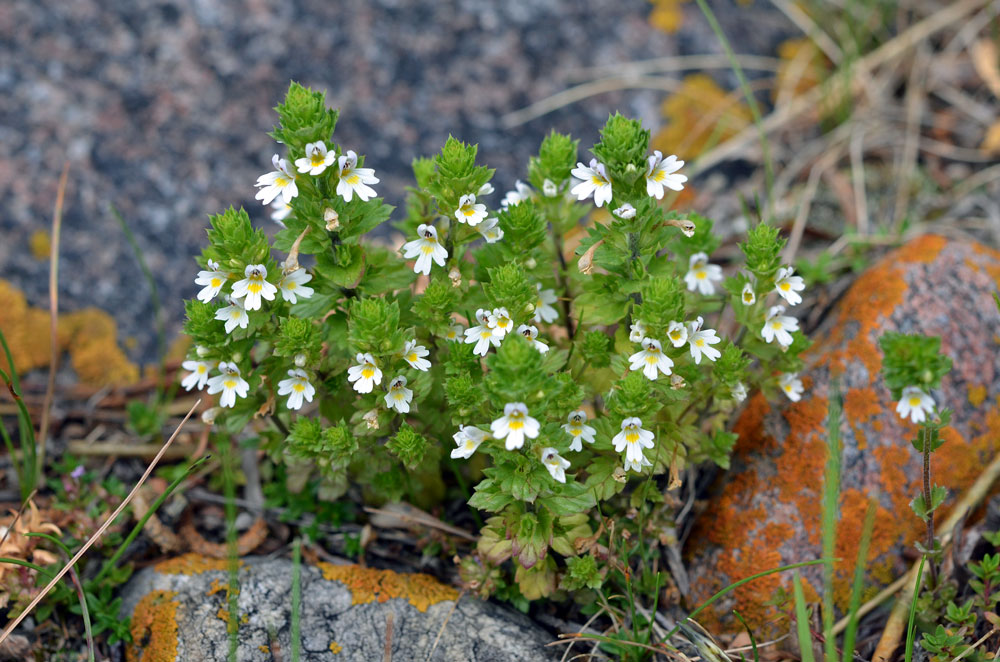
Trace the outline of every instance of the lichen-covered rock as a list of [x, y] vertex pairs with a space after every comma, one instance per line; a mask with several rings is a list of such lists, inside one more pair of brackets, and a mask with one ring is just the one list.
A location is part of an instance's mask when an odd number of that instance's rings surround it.
[[[868, 498], [877, 495], [878, 505], [866, 576], [871, 591], [897, 577], [907, 567], [898, 551], [916, 539], [923, 526], [908, 506], [920, 483], [921, 463], [909, 442], [917, 428], [899, 418], [880, 374], [882, 358], [877, 339], [887, 330], [941, 336], [943, 350], [955, 363], [935, 397], [939, 405], [955, 410], [951, 426], [942, 433], [947, 442], [932, 457], [933, 480], [953, 491], [946, 507], [973, 482], [1000, 444], [1000, 314], [992, 297], [1000, 280], [1000, 253], [980, 245], [924, 235], [890, 254], [859, 277], [838, 305], [828, 331], [821, 333], [807, 358], [808, 370], [803, 373], [806, 392], [801, 401], [772, 406], [759, 394], [749, 401], [734, 430], [739, 434], [733, 465], [693, 532], [689, 560], [696, 603], [734, 581], [779, 565], [821, 558], [821, 496], [826, 455], [825, 427], [831, 379], [839, 378], [844, 402], [842, 487], [837, 535], [835, 601], [842, 610], [847, 603]], [[760, 627], [788, 609], [774, 603], [782, 588], [790, 592], [792, 579], [789, 573], [758, 579], [731, 593], [708, 618], [726, 619], [735, 606], [752, 626]], [[817, 566], [803, 569], [807, 595], [815, 597], [822, 588], [821, 569]]]
[[[532, 662], [552, 659], [551, 649], [545, 647], [552, 637], [523, 616], [458, 592], [427, 575], [321, 563], [301, 566], [301, 657], [302, 661], [368, 662], [385, 658], [388, 626], [393, 660], [428, 660], [452, 662]], [[189, 554], [138, 572], [124, 589], [122, 614], [131, 616], [132, 644], [127, 647], [128, 662], [224, 662], [228, 659], [229, 585], [228, 562]], [[250, 557], [240, 562], [236, 621], [237, 659], [241, 662], [266, 662], [290, 659], [292, 562], [288, 560]]]

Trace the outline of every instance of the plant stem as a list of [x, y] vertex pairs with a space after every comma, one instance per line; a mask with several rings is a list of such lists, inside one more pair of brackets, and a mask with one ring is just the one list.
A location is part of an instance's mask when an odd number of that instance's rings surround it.
[[933, 558], [933, 552], [935, 547], [933, 506], [932, 502], [930, 478], [930, 436], [929, 429], [925, 426], [923, 430], [923, 492], [924, 504], [927, 511], [926, 521], [927, 525], [926, 546], [929, 565], [930, 583], [931, 589], [937, 585], [937, 574], [936, 565]]

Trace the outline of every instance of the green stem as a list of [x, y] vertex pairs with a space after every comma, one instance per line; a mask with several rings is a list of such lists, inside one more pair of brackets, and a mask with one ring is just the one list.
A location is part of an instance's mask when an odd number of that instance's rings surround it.
[[937, 584], [937, 571], [933, 556], [935, 547], [934, 524], [934, 517], [930, 478], [930, 443], [931, 435], [928, 427], [924, 425], [923, 432], [923, 490], [924, 504], [927, 510], [927, 526], [926, 545], [930, 574], [930, 586], [934, 588]]

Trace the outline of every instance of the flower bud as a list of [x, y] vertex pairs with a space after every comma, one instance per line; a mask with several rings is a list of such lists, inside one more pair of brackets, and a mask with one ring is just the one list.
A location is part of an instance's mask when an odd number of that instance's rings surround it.
[[546, 178], [543, 183], [543, 188], [542, 186], [543, 194], [547, 197], [555, 197], [558, 193], [558, 188], [556, 184], [549, 179]]
[[628, 174], [633, 174], [637, 171], [637, 167], [633, 163], [629, 163], [625, 168], [625, 172]]
[[211, 407], [203, 412], [201, 416], [203, 422], [208, 425], [213, 425], [215, 421], [217, 415], [220, 413], [221, 409], [220, 407]]
[[612, 474], [612, 478], [617, 482], [621, 483], [625, 483], [627, 480], [626, 473], [623, 467], [619, 466], [614, 469]]
[[449, 278], [453, 287], [460, 287], [462, 280], [462, 276], [461, 272], [457, 267], [453, 267], [449, 272]]
[[537, 265], [537, 261], [532, 257], [528, 257], [524, 264], [526, 268], [530, 270], [530, 269], [534, 269]]
[[307, 356], [301, 353], [294, 356], [294, 363], [296, 367], [300, 368], [304, 367], [307, 361]]
[[685, 387], [686, 383], [684, 379], [679, 374], [673, 373], [670, 378], [671, 386], [672, 390], [678, 390]]
[[338, 212], [332, 208], [328, 207], [324, 209], [323, 216], [326, 226], [325, 225], [327, 231], [336, 231], [340, 229], [339, 216]]
[[196, 349], [197, 356], [203, 358], [208, 355], [210, 351], [209, 349], [199, 345]]
[[366, 413], [363, 417], [368, 429], [379, 430], [378, 411], [374, 409]]
[[243, 357], [241, 352], [236, 352], [232, 354], [231, 358], [231, 362], [233, 363], [237, 363], [241, 362]]

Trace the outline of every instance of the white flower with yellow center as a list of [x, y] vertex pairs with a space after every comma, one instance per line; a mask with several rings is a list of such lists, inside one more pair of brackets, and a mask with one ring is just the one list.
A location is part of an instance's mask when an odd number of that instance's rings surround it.
[[712, 295], [715, 291], [714, 282], [722, 280], [722, 271], [720, 266], [708, 263], [709, 256], [705, 253], [701, 252], [693, 255], [689, 259], [689, 269], [684, 278], [689, 291], [698, 291], [704, 295]]
[[667, 336], [674, 348], [681, 348], [688, 340], [688, 327], [684, 323], [676, 321], [671, 321], [668, 326], [667, 332]]
[[328, 167], [333, 165], [337, 160], [335, 151], [330, 150], [329, 152], [323, 140], [312, 143], [308, 143], [305, 148], [305, 157], [296, 160], [295, 165], [299, 173], [308, 174], [315, 176], [320, 175]]
[[533, 193], [532, 188], [518, 179], [515, 183], [515, 189], [507, 192], [504, 198], [501, 202], [501, 208], [506, 209], [510, 206], [516, 206], [523, 201], [531, 198]]
[[485, 205], [476, 203], [476, 195], [472, 194], [461, 195], [458, 208], [455, 212], [455, 218], [461, 223], [466, 223], [474, 228], [487, 217], [488, 213]]
[[207, 262], [208, 270], [199, 271], [198, 275], [195, 281], [196, 284], [204, 286], [197, 296], [198, 300], [208, 304], [215, 296], [217, 296], [228, 279], [230, 275], [226, 272], [221, 270], [219, 263], [211, 259]]
[[577, 167], [572, 170], [571, 174], [580, 181], [571, 190], [571, 194], [575, 195], [580, 202], [594, 195], [595, 204], [600, 207], [612, 200], [612, 184], [607, 175], [605, 166], [592, 158], [589, 166], [585, 166], [582, 162], [578, 162]]
[[430, 361], [424, 358], [429, 355], [429, 351], [426, 347], [417, 344], [416, 339], [406, 342], [403, 353], [404, 360], [413, 368], [420, 371], [427, 371], [431, 366]]
[[798, 378], [797, 373], [788, 373], [780, 376], [779, 381], [779, 385], [782, 390], [791, 401], [796, 402], [800, 400], [804, 390], [802, 381]]
[[304, 285], [312, 280], [312, 276], [306, 272], [304, 268], [299, 268], [289, 273], [284, 273], [278, 284], [278, 288], [280, 291], [284, 300], [293, 304], [297, 303], [297, 298], [308, 299], [314, 294], [313, 288]]
[[513, 323], [506, 308], [501, 307], [493, 310], [488, 319], [488, 325], [492, 328], [495, 335], [502, 339], [513, 329]]
[[390, 382], [388, 392], [384, 397], [384, 401], [389, 409], [394, 409], [400, 413], [408, 413], [410, 410], [410, 405], [413, 395], [412, 390], [406, 388], [407, 380], [405, 376], [400, 375]]
[[626, 220], [634, 218], [636, 214], [636, 210], [634, 206], [628, 203], [626, 203], [613, 211], [614, 215], [622, 219]]
[[249, 317], [241, 301], [237, 298], [231, 296], [227, 296], [228, 306], [216, 310], [215, 319], [225, 322], [225, 329], [226, 333], [232, 333], [235, 328], [246, 329], [249, 324]]
[[632, 471], [639, 473], [646, 467], [652, 466], [652, 463], [643, 455], [638, 460], [634, 461], [627, 459], [625, 459], [623, 468], [625, 472]]
[[360, 393], [371, 393], [375, 384], [381, 384], [382, 372], [378, 367], [373, 356], [369, 353], [358, 353], [356, 356], [357, 365], [351, 366], [348, 370], [348, 381], [354, 384], [353, 388]]
[[775, 291], [790, 305], [796, 305], [802, 302], [802, 297], [797, 293], [805, 289], [805, 284], [802, 277], [794, 275], [794, 269], [791, 267], [781, 267], [777, 272], [775, 284]]
[[661, 151], [655, 150], [653, 155], [649, 156], [645, 177], [647, 194], [659, 200], [664, 196], [664, 187], [677, 191], [682, 191], [684, 183], [688, 180], [687, 176], [675, 173], [684, 165], [684, 161], [680, 160], [674, 155], [663, 158]]
[[516, 402], [505, 404], [504, 415], [490, 424], [494, 439], [506, 439], [505, 448], [509, 451], [522, 448], [525, 437], [534, 439], [538, 436], [540, 426], [538, 421], [528, 415], [528, 407], [523, 403]]
[[457, 447], [451, 451], [450, 457], [454, 458], [459, 458], [468, 459], [488, 437], [488, 433], [476, 427], [461, 425], [459, 431], [452, 436]]
[[558, 319], [558, 310], [553, 306], [558, 300], [555, 290], [549, 289], [542, 290], [542, 283], [536, 283], [536, 287], [538, 294], [535, 304], [535, 309], [533, 321], [537, 323], [551, 323]]
[[567, 422], [561, 426], [573, 439], [569, 447], [569, 451], [583, 451], [582, 441], [592, 444], [595, 442], [596, 429], [586, 424], [587, 419], [587, 415], [585, 411], [581, 409], [570, 413], [567, 418]]
[[747, 282], [744, 286], [741, 295], [741, 300], [744, 305], [753, 305], [756, 301], [756, 296], [753, 284], [751, 282]]
[[482, 309], [478, 309], [476, 313], [476, 318], [479, 324], [464, 331], [465, 339], [465, 344], [474, 344], [476, 345], [473, 351], [475, 355], [485, 356], [488, 351], [491, 344], [495, 347], [499, 347], [502, 337], [494, 332], [495, 330], [491, 324], [489, 311]]
[[480, 224], [476, 228], [490, 245], [499, 241], [503, 238], [504, 234], [503, 230], [499, 226], [499, 219], [495, 217], [491, 217], [486, 219]]
[[302, 406], [304, 402], [312, 402], [315, 392], [315, 388], [309, 381], [309, 376], [304, 370], [296, 368], [287, 371], [288, 378], [278, 382], [278, 396], [288, 395], [287, 407], [291, 410], [299, 410]]
[[721, 339], [713, 329], [702, 329], [704, 321], [700, 315], [695, 322], [690, 323], [689, 328], [689, 337], [688, 341], [691, 355], [696, 364], [700, 364], [702, 356], [713, 362], [721, 356], [721, 352], [711, 346], [721, 342]]
[[421, 223], [418, 227], [418, 239], [406, 243], [402, 248], [404, 252], [404, 258], [409, 259], [417, 258], [414, 267], [414, 272], [429, 275], [432, 261], [443, 267], [448, 256], [448, 252], [438, 241], [438, 237], [435, 227]]
[[266, 280], [267, 270], [263, 264], [246, 265], [245, 272], [245, 278], [236, 282], [233, 286], [233, 297], [244, 298], [244, 307], [248, 310], [260, 310], [262, 303], [261, 299], [274, 300], [278, 288]]
[[626, 461], [640, 466], [644, 458], [643, 448], [651, 449], [654, 445], [654, 437], [653, 433], [642, 428], [642, 421], [636, 417], [631, 417], [623, 420], [621, 424], [621, 430], [612, 440], [616, 452], [620, 453], [624, 451]]
[[368, 184], [377, 184], [380, 180], [374, 176], [374, 168], [357, 168], [357, 155], [353, 150], [349, 150], [338, 158], [339, 173], [340, 178], [335, 192], [346, 201], [351, 202], [355, 193], [362, 201], [366, 201], [377, 196], [375, 191]]
[[641, 342], [645, 339], [647, 330], [645, 325], [641, 320], [637, 320], [630, 325], [630, 332], [629, 339], [633, 342]]
[[794, 340], [791, 332], [797, 331], [799, 328], [798, 320], [792, 317], [784, 316], [785, 306], [777, 305], [770, 308], [763, 329], [762, 327], [761, 335], [767, 343], [771, 343], [776, 339], [782, 347], [790, 346]]
[[283, 202], [288, 205], [298, 194], [298, 190], [294, 174], [289, 167], [286, 161], [275, 154], [272, 158], [272, 163], [274, 170], [259, 177], [255, 185], [260, 190], [255, 194], [255, 199], [261, 200], [263, 204], [269, 205], [280, 195]]
[[272, 212], [270, 216], [271, 220], [284, 228], [286, 226], [284, 221], [293, 211], [291, 204], [285, 202], [281, 199], [276, 199], [270, 204]]
[[549, 346], [541, 341], [537, 340], [538, 330], [534, 325], [529, 325], [523, 324], [518, 327], [517, 332], [528, 340], [536, 350], [543, 354], [549, 351]]
[[213, 366], [214, 362], [187, 360], [182, 363], [182, 368], [191, 372], [183, 380], [181, 384], [188, 392], [194, 388], [201, 390], [206, 386], [209, 378], [209, 373]]
[[560, 456], [555, 448], [551, 447], [542, 448], [542, 462], [551, 475], [557, 482], [564, 483], [566, 482], [565, 470], [570, 467], [570, 462]]
[[741, 382], [737, 382], [731, 389], [731, 397], [737, 402], [742, 402], [746, 399], [747, 395], [747, 390], [745, 385]]
[[635, 371], [642, 370], [643, 374], [650, 380], [656, 380], [658, 371], [665, 375], [670, 375], [673, 362], [670, 358], [664, 355], [659, 341], [647, 337], [642, 342], [642, 350], [630, 356], [630, 370]]
[[450, 325], [445, 333], [445, 340], [452, 342], [458, 342], [462, 339], [464, 332], [464, 328], [460, 325]]
[[218, 369], [221, 374], [211, 378], [208, 382], [208, 394], [222, 393], [219, 404], [223, 407], [234, 407], [237, 395], [242, 398], [247, 397], [249, 385], [247, 381], [242, 378], [239, 368], [233, 362], [223, 362], [219, 364]]
[[916, 424], [923, 423], [927, 417], [935, 408], [935, 403], [932, 397], [919, 388], [914, 386], [908, 386], [903, 389], [901, 397], [896, 407], [896, 411], [902, 419], [910, 418], [911, 422]]

